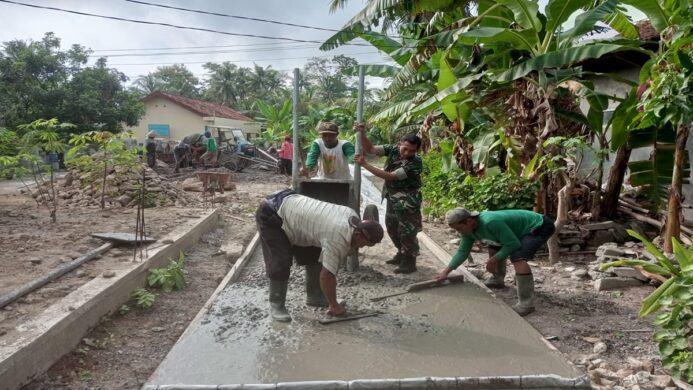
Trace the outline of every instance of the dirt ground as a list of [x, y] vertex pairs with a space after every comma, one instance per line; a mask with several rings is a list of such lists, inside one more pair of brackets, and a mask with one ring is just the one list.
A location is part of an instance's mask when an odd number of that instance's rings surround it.
[[[238, 189], [229, 193], [226, 202], [219, 205], [222, 212], [222, 221], [217, 229], [203, 238], [201, 243], [187, 253], [185, 261], [186, 287], [180, 291], [167, 292], [152, 290], [157, 295], [154, 305], [148, 309], [140, 309], [132, 302], [109, 316], [87, 334], [80, 345], [61, 359], [46, 373], [24, 388], [31, 389], [135, 389], [140, 387], [157, 366], [212, 293], [234, 262], [235, 258], [228, 259], [220, 248], [229, 246], [244, 247], [255, 233], [254, 212], [259, 202], [266, 194], [288, 186], [289, 180], [275, 174], [259, 170], [248, 169], [242, 173], [234, 174], [233, 179]], [[154, 231], [169, 223], [167, 218], [159, 223], [149, 223]], [[126, 209], [116, 209], [112, 214], [117, 215]], [[175, 221], [178, 216], [174, 212], [170, 220]], [[161, 214], [170, 214], [170, 207]], [[66, 274], [65, 279], [75, 278]], [[101, 228], [102, 219], [97, 219]]]

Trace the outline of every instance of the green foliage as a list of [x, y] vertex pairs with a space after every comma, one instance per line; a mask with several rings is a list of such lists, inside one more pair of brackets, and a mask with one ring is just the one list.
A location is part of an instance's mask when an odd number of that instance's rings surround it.
[[130, 132], [113, 133], [105, 131], [90, 132], [73, 136], [69, 142], [73, 147], [68, 150], [65, 160], [68, 166], [79, 171], [84, 177], [83, 182], [84, 186], [95, 185], [99, 188], [102, 184], [105, 164], [107, 168], [114, 169], [116, 174], [120, 171], [126, 171], [135, 167], [139, 164], [138, 148], [127, 149], [124, 140], [132, 136]]
[[147, 94], [158, 90], [190, 98], [200, 98], [199, 84], [199, 80], [184, 64], [173, 64], [175, 65], [157, 67], [157, 70], [145, 76], [139, 77], [134, 84], [138, 91], [142, 93]]
[[669, 278], [651, 294], [643, 300], [639, 316], [645, 316], [657, 312], [661, 312], [655, 317], [654, 324], [662, 328], [654, 334], [654, 340], [658, 342], [663, 366], [671, 371], [673, 375], [679, 377], [688, 382], [693, 382], [693, 348], [688, 342], [693, 336], [693, 329], [689, 326], [693, 318], [693, 248], [685, 248], [676, 238], [672, 239], [674, 251], [674, 258], [670, 259], [648, 240], [630, 229], [628, 233], [642, 242], [646, 248], [656, 259], [658, 263], [651, 263], [641, 260], [621, 260], [604, 264], [600, 266], [601, 271], [616, 266], [622, 266], [641, 267], [648, 272]]
[[0, 128], [0, 156], [13, 156], [17, 154], [18, 150], [19, 142], [19, 138], [16, 132], [9, 130], [5, 128]]
[[488, 175], [483, 177], [476, 177], [470, 176], [455, 166], [447, 170], [445, 161], [442, 157], [443, 153], [439, 151], [430, 153], [424, 157], [424, 164], [427, 169], [424, 176], [424, 184], [422, 191], [424, 202], [424, 213], [440, 216], [450, 209], [457, 207], [463, 207], [474, 210], [530, 209], [534, 206], [537, 186], [535, 182], [520, 177], [507, 174]]
[[156, 268], [151, 270], [147, 280], [149, 286], [163, 289], [165, 291], [177, 290], [183, 288], [185, 285], [185, 280], [184, 261], [185, 257], [183, 252], [181, 251], [179, 255], [179, 259], [177, 261], [171, 260], [168, 266], [164, 268]]
[[15, 40], [4, 42], [0, 51], [0, 123], [10, 129], [15, 129], [18, 125], [28, 123], [41, 118], [56, 118], [62, 122], [69, 122], [76, 125], [75, 131], [88, 131], [105, 127], [119, 131], [124, 124], [135, 125], [144, 112], [144, 107], [135, 94], [125, 89], [124, 84], [127, 79], [124, 74], [106, 66], [105, 60], [100, 60], [93, 66], [86, 66], [90, 51], [79, 45], [74, 45], [67, 51], [60, 50], [60, 40], [52, 33], [46, 33], [40, 41]]
[[[153, 305], [157, 295], [149, 291], [145, 288], [138, 288], [133, 291], [132, 296], [137, 306], [143, 309], [148, 309]], [[121, 306], [121, 311], [127, 312], [130, 309], [124, 310]]]

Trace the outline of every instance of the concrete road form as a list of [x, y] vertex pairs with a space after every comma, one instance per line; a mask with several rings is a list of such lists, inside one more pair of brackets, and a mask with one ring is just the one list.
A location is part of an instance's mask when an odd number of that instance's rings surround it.
[[386, 249], [374, 247], [366, 250], [361, 270], [353, 275], [340, 276], [339, 297], [346, 297], [349, 310], [382, 310], [382, 315], [326, 326], [320, 325], [317, 320], [324, 316], [321, 310], [309, 309], [303, 304], [302, 269], [294, 267], [287, 305], [294, 319], [290, 324], [273, 323], [268, 315], [267, 290], [261, 251], [256, 249], [235, 283], [230, 284], [221, 292], [208, 312], [184, 334], [149, 380], [148, 388], [228, 388], [241, 384], [262, 384], [270, 387], [242, 387], [247, 388], [481, 388], [487, 384], [493, 388], [580, 388], [590, 385], [561, 354], [549, 348], [539, 333], [502, 302], [478, 287], [468, 283], [427, 290], [374, 303], [368, 299], [391, 289], [397, 278], [423, 278], [433, 275], [440, 265], [429, 251], [422, 250], [422, 264], [418, 273], [408, 277], [394, 276], [384, 262], [388, 258]]

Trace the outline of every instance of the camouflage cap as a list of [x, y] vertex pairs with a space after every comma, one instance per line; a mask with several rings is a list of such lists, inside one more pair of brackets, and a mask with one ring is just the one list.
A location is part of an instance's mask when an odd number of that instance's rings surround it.
[[320, 123], [317, 130], [319, 134], [328, 133], [338, 134], [339, 132], [339, 128], [335, 123], [327, 121]]

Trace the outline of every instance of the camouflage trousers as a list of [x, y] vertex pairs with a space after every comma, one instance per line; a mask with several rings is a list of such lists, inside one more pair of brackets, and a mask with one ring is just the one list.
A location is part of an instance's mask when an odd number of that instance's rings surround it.
[[417, 237], [417, 233], [421, 231], [422, 227], [422, 219], [420, 207], [411, 208], [411, 207], [402, 208], [398, 202], [394, 202], [388, 198], [385, 219], [386, 229], [390, 238], [400, 253], [405, 256], [411, 256], [416, 257], [419, 253], [419, 245]]

